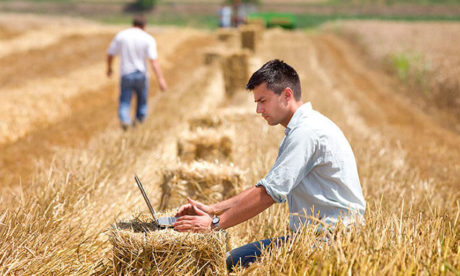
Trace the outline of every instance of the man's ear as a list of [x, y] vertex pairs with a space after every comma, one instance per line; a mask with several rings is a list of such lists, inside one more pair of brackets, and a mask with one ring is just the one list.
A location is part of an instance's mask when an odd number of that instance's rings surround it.
[[287, 100], [293, 99], [294, 98], [293, 91], [292, 92], [291, 88], [287, 87], [283, 90], [284, 96], [284, 98]]

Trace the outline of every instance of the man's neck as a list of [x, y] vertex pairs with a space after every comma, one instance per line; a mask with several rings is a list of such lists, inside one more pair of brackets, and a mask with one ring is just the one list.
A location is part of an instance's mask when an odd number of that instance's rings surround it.
[[299, 101], [295, 101], [290, 105], [288, 119], [284, 122], [280, 124], [282, 125], [286, 128], [292, 118], [294, 114], [297, 110], [299, 107], [303, 105], [303, 103], [300, 99]]

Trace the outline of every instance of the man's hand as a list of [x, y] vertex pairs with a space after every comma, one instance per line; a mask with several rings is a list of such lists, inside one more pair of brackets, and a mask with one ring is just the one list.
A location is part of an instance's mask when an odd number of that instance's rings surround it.
[[211, 207], [200, 202], [187, 198], [187, 200], [189, 203], [184, 205], [180, 207], [175, 216], [178, 217], [184, 216], [186, 215], [190, 215], [195, 216], [193, 215], [198, 215], [196, 212], [194, 207], [195, 207], [206, 213], [210, 216], [214, 215], [214, 213]]
[[202, 233], [211, 231], [211, 226], [212, 220], [211, 216], [206, 213], [198, 208], [194, 205], [190, 204], [192, 209], [189, 208], [189, 212], [195, 213], [197, 215], [188, 215], [180, 216], [175, 223], [172, 224], [175, 231], [182, 232], [191, 232]]
[[107, 57], [107, 77], [111, 77], [113, 72], [112, 69], [112, 65], [113, 59], [114, 57], [112, 55], [108, 54]]

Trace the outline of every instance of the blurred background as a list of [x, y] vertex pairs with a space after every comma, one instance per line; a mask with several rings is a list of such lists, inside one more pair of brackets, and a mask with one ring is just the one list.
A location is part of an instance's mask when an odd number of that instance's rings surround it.
[[126, 23], [131, 21], [130, 13], [142, 11], [147, 12], [151, 23], [160, 24], [215, 28], [219, 25], [219, 11], [224, 6], [229, 6], [238, 10], [239, 16], [244, 18], [261, 17], [269, 19], [266, 23], [270, 25], [277, 25], [277, 16], [284, 20], [293, 21], [294, 25], [286, 24], [284, 26], [302, 28], [313, 27], [324, 22], [339, 19], [367, 19], [410, 20], [460, 20], [460, 1], [456, 0], [288, 0], [284, 1], [280, 0], [210, 0], [204, 1], [182, 0], [92, 0], [0, 0], [0, 11], [19, 12], [30, 12], [44, 14], [52, 14], [80, 16], [111, 23]]

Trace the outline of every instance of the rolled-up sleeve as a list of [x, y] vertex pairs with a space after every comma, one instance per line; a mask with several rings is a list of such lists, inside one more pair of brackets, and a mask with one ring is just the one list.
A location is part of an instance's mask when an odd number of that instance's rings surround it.
[[313, 158], [312, 158], [316, 151], [316, 136], [307, 130], [303, 129], [294, 128], [286, 135], [281, 145], [276, 162], [265, 178], [261, 179], [255, 186], [264, 186], [268, 194], [272, 197], [275, 202], [280, 203], [285, 202], [287, 196], [300, 182], [313, 167]]

